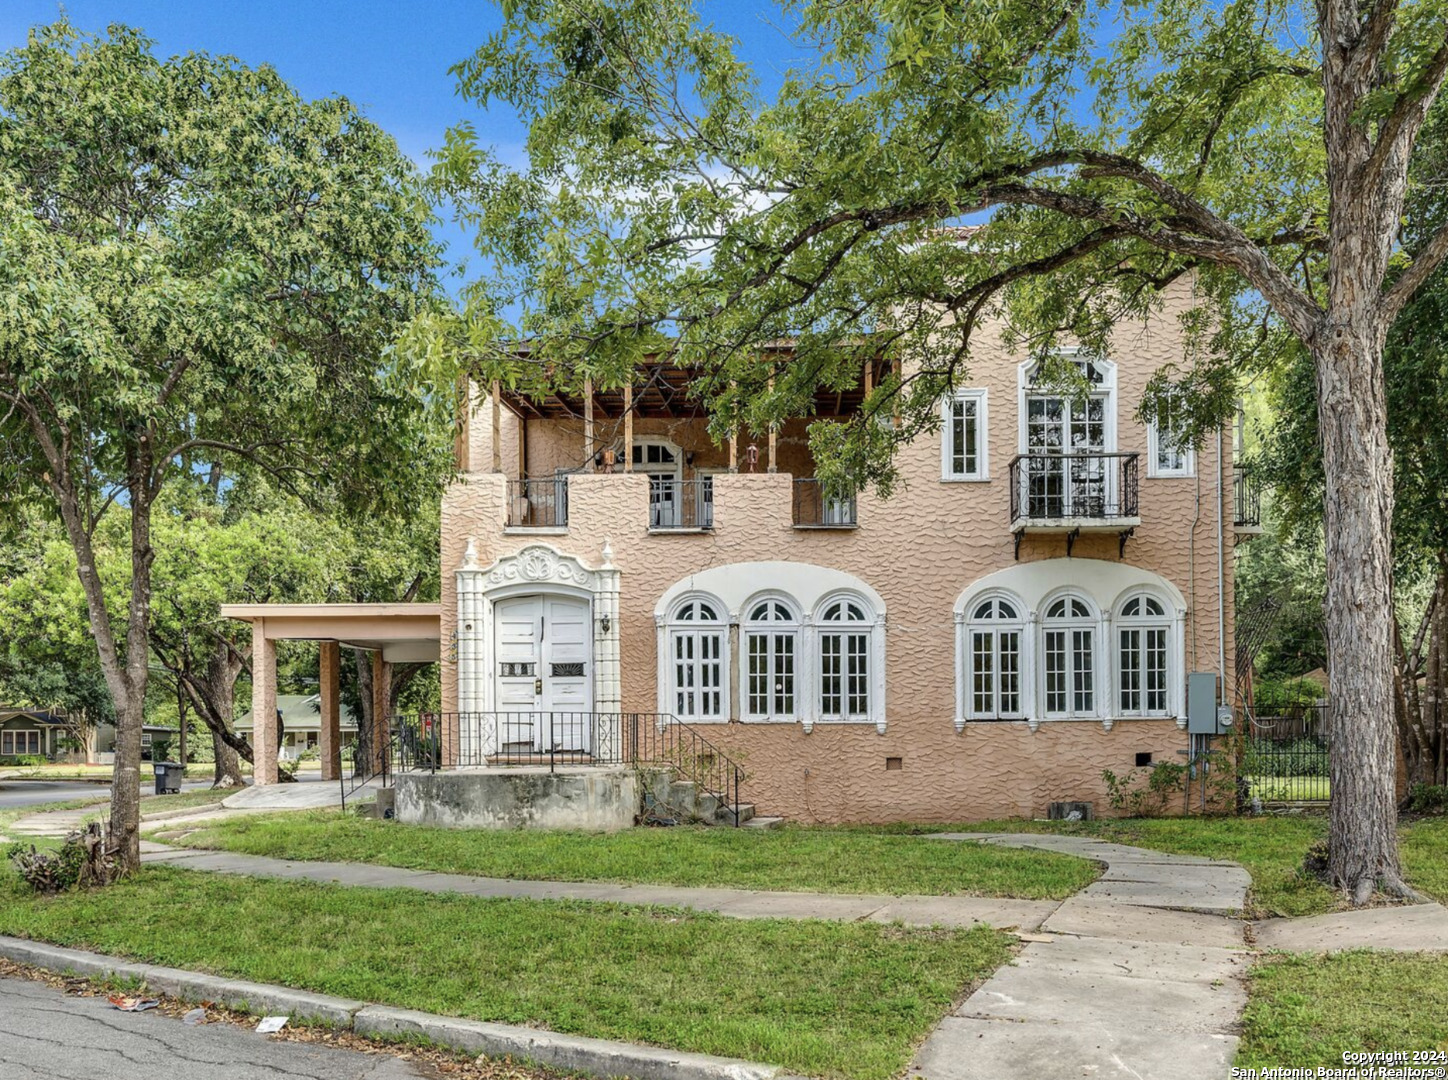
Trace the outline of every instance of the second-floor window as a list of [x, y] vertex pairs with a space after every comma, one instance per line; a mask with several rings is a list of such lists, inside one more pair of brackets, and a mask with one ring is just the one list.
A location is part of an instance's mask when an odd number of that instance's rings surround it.
[[1163, 399], [1155, 420], [1148, 428], [1148, 475], [1156, 477], [1189, 477], [1195, 474], [1194, 450], [1185, 436], [1185, 407], [1179, 391]]
[[987, 449], [987, 399], [985, 390], [961, 390], [944, 402], [942, 468], [942, 478], [948, 480], [988, 480]]

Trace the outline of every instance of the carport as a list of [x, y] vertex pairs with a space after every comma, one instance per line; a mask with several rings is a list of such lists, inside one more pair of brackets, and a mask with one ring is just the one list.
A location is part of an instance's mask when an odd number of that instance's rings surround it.
[[[320, 643], [320, 699], [321, 719], [319, 745], [323, 780], [335, 780], [341, 776], [339, 716], [340, 647], [344, 645], [371, 653], [374, 718], [387, 718], [391, 663], [436, 662], [440, 656], [440, 604], [241, 604], [221, 606], [222, 616], [252, 624], [252, 638], [254, 784], [265, 785], [278, 783], [278, 750], [276, 725], [261, 720], [276, 715], [276, 646], [279, 641], [315, 641]], [[378, 740], [373, 739], [373, 753], [379, 751]]]

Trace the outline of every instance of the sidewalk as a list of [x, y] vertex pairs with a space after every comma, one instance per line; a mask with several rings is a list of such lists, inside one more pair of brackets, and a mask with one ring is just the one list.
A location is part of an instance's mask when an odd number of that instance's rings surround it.
[[1033, 932], [1061, 906], [1061, 902], [968, 897], [864, 895], [761, 891], [584, 882], [577, 883], [477, 877], [355, 863], [294, 861], [143, 843], [143, 862], [169, 863], [189, 869], [240, 875], [292, 879], [370, 888], [396, 888], [484, 897], [506, 897], [542, 900], [575, 900], [680, 907], [740, 918], [764, 918], [898, 921], [908, 925], [966, 927], [978, 923]]

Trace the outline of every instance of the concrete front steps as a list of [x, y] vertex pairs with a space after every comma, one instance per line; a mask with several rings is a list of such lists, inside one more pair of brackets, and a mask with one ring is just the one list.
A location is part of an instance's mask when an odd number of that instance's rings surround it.
[[[644, 774], [644, 819], [673, 821], [678, 823], [699, 824], [743, 825], [755, 819], [755, 806], [749, 803], [728, 804], [724, 798], [701, 789], [697, 782], [676, 778], [670, 769], [650, 770]], [[776, 822], [780, 819], [760, 819]]]

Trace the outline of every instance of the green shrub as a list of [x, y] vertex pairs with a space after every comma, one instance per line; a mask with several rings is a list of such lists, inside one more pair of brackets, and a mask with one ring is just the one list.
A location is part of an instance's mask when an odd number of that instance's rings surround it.
[[1426, 814], [1440, 814], [1448, 812], [1448, 786], [1417, 783], [1411, 787], [1408, 800], [1408, 807], [1411, 812]]

